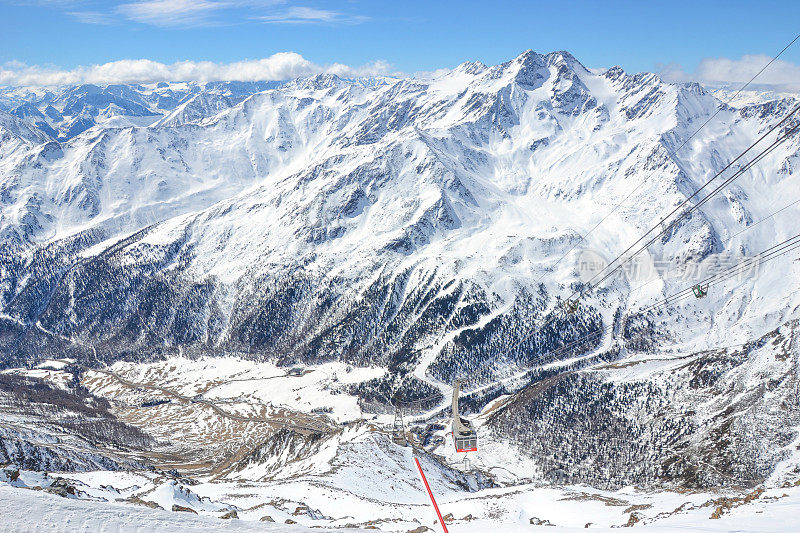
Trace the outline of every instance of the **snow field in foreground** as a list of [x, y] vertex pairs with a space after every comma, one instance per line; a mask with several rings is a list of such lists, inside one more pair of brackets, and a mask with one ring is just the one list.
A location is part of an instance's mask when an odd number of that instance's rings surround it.
[[[227, 530], [232, 531], [296, 532], [325, 531], [365, 531], [360, 529], [332, 529], [240, 520], [221, 521], [216, 518], [117, 504], [64, 498], [38, 491], [22, 489], [0, 483], [0, 513], [3, 517], [3, 530], [11, 532], [43, 531], [126, 532], [130, 531], [191, 532]], [[517, 488], [513, 490], [494, 491], [493, 498], [478, 494], [460, 501], [442, 504], [443, 512], [458, 515], [471, 508], [479, 507], [506, 508], [509, 514], [517, 513], [520, 519], [515, 523], [481, 519], [448, 525], [452, 533], [500, 533], [524, 531], [585, 531], [585, 523], [593, 521], [590, 529], [610, 532], [613, 528], [595, 525], [621, 513], [619, 505], [630, 494], [623, 491], [611, 494], [588, 493], [578, 489], [551, 489]], [[688, 532], [791, 532], [800, 529], [800, 487], [767, 490], [756, 500], [731, 510], [719, 519], [709, 519], [714, 506], [699, 507], [712, 496], [705, 494], [684, 494], [664, 492], [636, 496], [654, 506], [641, 514], [664, 514], [656, 523], [639, 523], [634, 527], [655, 533]], [[426, 526], [437, 532], [438, 525], [431, 520]], [[530, 524], [530, 518], [535, 517], [544, 523], [540, 525]], [[682, 511], [671, 513], [667, 509], [677, 509], [682, 507]], [[565, 525], [546, 526], [546, 522]]]

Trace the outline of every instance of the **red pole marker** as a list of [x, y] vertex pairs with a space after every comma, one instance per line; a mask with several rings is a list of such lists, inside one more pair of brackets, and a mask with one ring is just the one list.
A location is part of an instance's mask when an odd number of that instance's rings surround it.
[[415, 461], [427, 491], [434, 507], [438, 517], [444, 533], [449, 533], [440, 511], [425, 476], [420, 464], [419, 460], [415, 457], [414, 459]]

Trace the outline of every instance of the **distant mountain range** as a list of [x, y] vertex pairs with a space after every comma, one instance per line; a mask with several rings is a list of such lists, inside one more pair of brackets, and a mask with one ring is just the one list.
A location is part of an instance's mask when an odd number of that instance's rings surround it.
[[[575, 315], [563, 315], [532, 336], [535, 322], [555, 310], [581, 281], [575, 257], [585, 247], [614, 258], [800, 102], [795, 96], [735, 107], [722, 102], [698, 84], [672, 85], [649, 73], [629, 74], [617, 67], [595, 74], [565, 51], [542, 55], [529, 51], [496, 67], [468, 62], [433, 79], [345, 80], [329, 74], [284, 82], [82, 86], [54, 90], [17, 88], [0, 90], [0, 350], [6, 366], [67, 354], [87, 363], [186, 354], [244, 353], [285, 363], [336, 360], [388, 368], [391, 376], [355, 392], [382, 402], [399, 389], [408, 399], [428, 395], [456, 376], [469, 375], [483, 384], [528, 368], [552, 350], [618, 322], [638, 323], [636, 341], [621, 328], [562, 357], [601, 354], [609, 360], [642, 350], [693, 353], [758, 339], [790, 324], [798, 318], [797, 264], [789, 255], [752, 277], [728, 281], [707, 296], [645, 316], [636, 310], [688, 285], [683, 278], [658, 277], [640, 289], [638, 281], [618, 278], [592, 292]], [[750, 256], [797, 232], [797, 205], [743, 232], [799, 195], [800, 141], [795, 135], [650, 249], [650, 261], [668, 258], [684, 264]], [[693, 138], [694, 131], [719, 110], [719, 114]], [[763, 379], [779, 379], [783, 366]]]

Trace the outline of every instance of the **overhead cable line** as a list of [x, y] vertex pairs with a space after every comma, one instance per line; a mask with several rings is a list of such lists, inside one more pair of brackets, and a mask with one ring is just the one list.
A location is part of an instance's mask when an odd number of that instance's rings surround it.
[[[800, 203], [800, 199], [798, 199], [773, 212], [770, 214], [754, 223], [747, 226], [738, 232], [728, 237], [728, 240], [732, 239], [756, 227], [760, 224], [770, 219], [776, 215], [797, 204]], [[637, 286], [629, 291], [629, 293], [633, 293], [656, 281], [663, 280], [659, 277], [656, 277], [651, 280]], [[702, 281], [701, 284], [706, 282]]]
[[[577, 295], [578, 299], [584, 296], [591, 290], [604, 281], [662, 236], [673, 230], [678, 222], [682, 221], [707, 202], [720, 191], [758, 163], [778, 146], [800, 129], [800, 122], [790, 127], [766, 148], [696, 203], [681, 213], [665, 227], [663, 225], [666, 220], [680, 211], [696, 196], [764, 139], [771, 133], [782, 126], [800, 109], [800, 105], [798, 105], [743, 152], [710, 179], [692, 195], [688, 197], [672, 210], [661, 222], [650, 229], [587, 282], [587, 288], [580, 292], [576, 290], [570, 296], [570, 300]], [[660, 227], [663, 229], [648, 241], [597, 281], [596, 279], [651, 234]]]
[[783, 211], [795, 205], [800, 202], [800, 199], [797, 199], [789, 204], [765, 217], [761, 219], [757, 222], [748, 226], [747, 226], [738, 232], [730, 236], [728, 239], [731, 239], [743, 233], [769, 219]]
[[[697, 283], [697, 285], [716, 284], [721, 280], [726, 280], [746, 272], [754, 267], [775, 258], [783, 255], [799, 247], [800, 247], [800, 233], [769, 248], [754, 256], [749, 257], [738, 263], [724, 270], [706, 278]], [[692, 288], [690, 287], [668, 297], [662, 301], [647, 307], [639, 309], [639, 312], [646, 312], [665, 304], [668, 304], [676, 298], [682, 299], [682, 296], [693, 295]]]
[[[774, 56], [749, 80], [737, 90], [735, 94], [724, 102], [724, 105], [718, 106], [715, 112], [698, 128], [677, 147], [671, 154], [673, 157], [677, 157], [677, 153], [725, 108], [729, 106], [746, 88], [800, 38], [800, 32], [779, 52]], [[585, 241], [589, 235], [593, 233], [598, 227], [632, 197], [646, 182], [642, 181], [618, 203], [598, 222], [584, 235], [578, 234], [579, 238], [577, 242], [570, 248], [553, 264], [553, 268], [562, 262], [561, 261], [577, 248], [581, 241]], [[544, 276], [543, 274], [536, 280], [535, 284], [538, 284]], [[671, 150], [665, 147], [668, 152]]]
[[[754, 265], [759, 265], [787, 254], [792, 251], [800, 248], [800, 233], [764, 250], [757, 255], [748, 257], [722, 271], [703, 279], [697, 284], [711, 286], [718, 285], [752, 269]], [[465, 396], [473, 395], [481, 391], [489, 389], [496, 384], [521, 378], [527, 373], [537, 367], [557, 361], [568, 362], [561, 359], [562, 355], [595, 340], [602, 338], [617, 327], [617, 323], [612, 323], [602, 328], [591, 332], [555, 349], [545, 352], [526, 364], [524, 370], [514, 375], [499, 379], [464, 393]], [[634, 310], [627, 315], [647, 313], [667, 307], [694, 296], [692, 288], [688, 287], [673, 294], [651, 305]], [[433, 395], [428, 397], [408, 402], [401, 401], [395, 402], [407, 408], [440, 399], [442, 395]], [[483, 371], [491, 364], [496, 362], [497, 358], [488, 360], [477, 369], [471, 370], [473, 374]], [[766, 217], [758, 222], [766, 220], [800, 201], [797, 200]], [[508, 355], [518, 348], [519, 344], [513, 348], [498, 355]], [[757, 225], [753, 224], [744, 229], [741, 233]], [[646, 283], [636, 289], [643, 287]]]
[[[754, 75], [743, 85], [738, 89], [734, 95], [726, 100], [722, 106], [718, 106], [715, 112], [675, 149], [672, 153], [673, 156], [677, 156], [677, 153], [709, 123], [726, 107], [727, 107], [760, 75], [779, 58], [790, 47], [800, 38], [800, 32], [774, 56]], [[581, 241], [585, 241], [588, 236], [594, 231], [644, 185], [645, 181], [641, 181], [633, 190], [618, 203], [597, 223], [584, 235], [578, 234], [579, 238], [577, 242], [571, 247], [554, 263], [553, 268], [562, 262], [561, 261], [577, 248]], [[538, 326], [530, 333], [524, 337], [513, 347], [505, 352], [507, 354], [512, 352], [518, 348], [523, 343], [544, 327], [555, 320], [556, 314], [552, 313], [551, 317], [542, 324]], [[760, 141], [775, 128], [772, 128], [749, 148], [725, 167], [724, 171], [739, 159], [751, 148]], [[800, 108], [800, 105], [791, 112], [778, 124], [780, 125], [790, 116]], [[537, 285], [543, 278], [545, 274], [543, 273], [537, 279], [533, 285]], [[434, 397], [432, 397], [412, 402], [408, 402], [408, 404], [416, 404]], [[696, 195], [702, 188], [692, 195], [687, 201]], [[783, 208], [785, 209], [798, 202], [795, 202]], [[762, 222], [767, 219], [761, 219], [756, 225]], [[713, 177], [712, 180], [716, 178], [722, 171]], [[776, 212], [766, 218], [769, 218], [778, 213]], [[750, 165], [755, 164], [753, 160]], [[398, 402], [404, 404], [407, 402]], [[581, 293], [582, 296], [586, 293]], [[645, 236], [650, 233], [649, 231]]]
[[[714, 196], [723, 188], [748, 171], [800, 128], [800, 121], [784, 132], [774, 141], [751, 160], [738, 169], [735, 173], [701, 199], [698, 203], [681, 213], [665, 228], [600, 279], [597, 283], [593, 281], [654, 231], [663, 225], [665, 220], [683, 208], [694, 197], [734, 164], [741, 159], [751, 150], [773, 132], [780, 127], [800, 109], [799, 104], [781, 120], [775, 124], [765, 133], [709, 180], [698, 190], [675, 208], [667, 217], [654, 226], [594, 276], [587, 284], [588, 288], [583, 291], [574, 291], [567, 300], [577, 301], [604, 281], [642, 252], [660, 237], [673, 229], [678, 222], [688, 216]], [[523, 337], [510, 349], [505, 352], [507, 354], [513, 352], [534, 335], [557, 319], [559, 309], [555, 308], [550, 313], [548, 318], [543, 322], [534, 326], [531, 332]]]
[[[800, 233], [765, 250], [755, 256], [751, 256], [721, 272], [705, 279], [700, 283], [707, 283], [713, 286], [728, 280], [750, 269], [756, 262], [760, 264], [784, 255], [800, 247]], [[530, 371], [536, 366], [540, 366], [558, 360], [561, 355], [587, 343], [602, 337], [614, 330], [617, 324], [613, 323], [589, 333], [558, 348], [544, 353], [527, 363], [527, 368], [518, 374], [524, 374]], [[652, 305], [634, 310], [627, 316], [654, 311], [694, 296], [690, 287], [674, 294]], [[508, 380], [515, 379], [513, 375], [498, 380], [476, 390], [465, 392], [465, 395], [473, 394], [496, 383]], [[497, 360], [488, 360], [484, 365], [473, 371], [473, 373], [482, 371], [490, 364]], [[512, 350], [498, 355], [508, 355]]]

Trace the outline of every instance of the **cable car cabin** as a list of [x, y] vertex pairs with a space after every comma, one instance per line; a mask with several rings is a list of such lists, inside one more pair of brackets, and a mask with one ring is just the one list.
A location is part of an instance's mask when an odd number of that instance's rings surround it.
[[464, 452], [477, 451], [477, 436], [472, 422], [460, 416], [458, 403], [460, 387], [460, 380], [455, 380], [453, 387], [452, 412], [453, 419], [452, 424], [452, 433], [456, 452]]
[[708, 291], [709, 285], [704, 286], [703, 288], [700, 284], [698, 284], [694, 286], [693, 285], [692, 290], [696, 298], [703, 298], [707, 295]]
[[574, 314], [579, 308], [579, 301], [575, 300], [567, 299], [563, 304], [564, 311], [568, 314]]
[[470, 429], [467, 435], [457, 435], [455, 431], [454, 431], [453, 435], [456, 452], [466, 452], [477, 451], [477, 435]]

